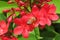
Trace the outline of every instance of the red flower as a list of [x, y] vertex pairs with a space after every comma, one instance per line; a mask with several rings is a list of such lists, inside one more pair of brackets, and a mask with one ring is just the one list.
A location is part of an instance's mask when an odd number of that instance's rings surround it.
[[43, 18], [43, 14], [38, 13], [40, 12], [37, 6], [35, 4], [32, 9], [32, 14], [35, 16], [36, 20], [37, 27], [40, 23], [40, 25], [45, 25], [45, 20], [44, 22], [45, 18]]
[[56, 9], [56, 7], [52, 4], [53, 5], [46, 4], [39, 10], [38, 8], [35, 4], [32, 9], [32, 14], [36, 17], [38, 24], [43, 25], [43, 26], [47, 24], [49, 27], [51, 24], [51, 19], [53, 21], [58, 19], [59, 18], [57, 14], [55, 13]]
[[0, 21], [0, 35], [1, 35], [5, 34], [8, 30], [8, 27], [5, 21], [1, 20], [3, 21]]
[[45, 20], [46, 24], [50, 26], [51, 24], [51, 19], [53, 21], [58, 20], [59, 17], [58, 16], [55, 11], [56, 11], [56, 7], [52, 4], [51, 5], [47, 4], [46, 4], [41, 8], [40, 13], [41, 14], [42, 13], [43, 14], [43, 18], [45, 18]]
[[22, 34], [23, 37], [26, 38], [29, 36], [29, 32], [33, 30], [34, 29], [34, 25], [33, 27], [32, 23], [26, 23], [30, 20], [28, 19], [32, 19], [30, 18], [33, 17], [32, 15], [28, 14], [24, 16], [23, 17], [18, 19], [19, 18], [14, 19], [14, 23], [18, 25], [14, 30], [14, 34], [18, 35]]

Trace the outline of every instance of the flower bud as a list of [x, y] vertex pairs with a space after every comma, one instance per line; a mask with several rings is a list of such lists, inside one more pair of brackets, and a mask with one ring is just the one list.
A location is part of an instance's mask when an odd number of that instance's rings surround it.
[[16, 11], [20, 11], [20, 8], [15, 8]]
[[11, 10], [5, 9], [4, 8], [3, 13], [6, 13], [10, 11]]
[[19, 1], [18, 5], [20, 6], [24, 6], [26, 4], [22, 1]]
[[11, 4], [14, 3], [10, 0], [8, 2], [8, 4]]

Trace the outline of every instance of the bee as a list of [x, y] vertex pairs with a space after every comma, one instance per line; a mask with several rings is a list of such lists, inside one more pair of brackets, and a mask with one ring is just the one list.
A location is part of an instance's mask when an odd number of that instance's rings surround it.
[[35, 22], [37, 20], [35, 19], [37, 18], [34, 17], [30, 18], [27, 22], [27, 24], [31, 24]]

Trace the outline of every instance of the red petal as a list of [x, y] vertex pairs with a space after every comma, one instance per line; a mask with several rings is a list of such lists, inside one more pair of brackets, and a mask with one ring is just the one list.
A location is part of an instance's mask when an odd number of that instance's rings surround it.
[[22, 35], [24, 38], [28, 38], [29, 34], [27, 30], [24, 30], [22, 34]]
[[14, 34], [19, 35], [23, 32], [23, 30], [22, 26], [17, 26], [14, 30]]
[[51, 15], [48, 17], [52, 20], [58, 20], [59, 19], [58, 15], [54, 14], [55, 15]]
[[52, 4], [51, 6], [50, 4], [49, 11], [48, 13], [55, 13], [56, 9], [56, 6]]
[[1, 27], [0, 30], [0, 35], [3, 35], [4, 34], [3, 30], [4, 31]]
[[0, 25], [2, 28], [6, 28], [7, 26], [6, 22], [2, 20], [1, 22], [0, 20]]
[[12, 16], [9, 16], [7, 19], [7, 20], [9, 24], [12, 20]]
[[51, 24], [51, 19], [50, 21], [47, 17], [46, 19], [46, 23], [49, 27]]
[[15, 20], [14, 18], [14, 23], [17, 25], [21, 25], [21, 19], [17, 18]]
[[40, 9], [39, 14], [40, 14], [40, 18], [45, 16], [46, 14], [47, 16], [47, 9], [45, 9], [44, 7]]
[[40, 16], [39, 15], [39, 10], [37, 6], [35, 4], [32, 9], [32, 14], [36, 17]]
[[45, 18], [41, 18], [39, 22], [40, 25], [45, 25], [46, 23], [46, 22]]
[[0, 35], [1, 35], [7, 32], [8, 30], [8, 28], [6, 22], [2, 20], [1, 22], [0, 20]]

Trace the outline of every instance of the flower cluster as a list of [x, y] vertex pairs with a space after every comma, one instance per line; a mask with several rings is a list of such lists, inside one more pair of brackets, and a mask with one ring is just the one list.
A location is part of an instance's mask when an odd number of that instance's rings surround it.
[[11, 37], [6, 36], [2, 35], [4, 36], [0, 36], [1, 40], [19, 40], [16, 38], [11, 36]]
[[[58, 20], [59, 18], [55, 11], [56, 11], [56, 8], [54, 4], [48, 4], [48, 2], [50, 2], [51, 0], [36, 0], [34, 1], [32, 3], [30, 2], [31, 0], [25, 0], [25, 1], [22, 1], [22, 0], [16, 0], [14, 2], [11, 0], [8, 1], [8, 4], [17, 3], [18, 6], [17, 8], [6, 9], [2, 11], [7, 14], [7, 13], [12, 13], [7, 18], [6, 22], [5, 21], [0, 21], [0, 35], [5, 35], [5, 36], [3, 36], [1, 37], [2, 40], [8, 40], [8, 39], [12, 39], [12, 40], [18, 40], [14, 37], [15, 35], [22, 35], [24, 38], [28, 38], [30, 32], [33, 31], [36, 27], [40, 27], [42, 29], [45, 28], [46, 25], [50, 26], [51, 25], [51, 21], [55, 21], [55, 20]], [[11, 33], [11, 30], [8, 30], [8, 28], [9, 28], [11, 23], [15, 24], [15, 27], [13, 29]], [[29, 5], [31, 7], [31, 11], [29, 11], [29, 9], [27, 9]], [[17, 17], [16, 12], [19, 12], [19, 15]], [[14, 35], [12, 36], [12, 33], [14, 33]], [[9, 34], [9, 35], [6, 36], [6, 34]], [[37, 4], [36, 1], [39, 3]], [[23, 7], [23, 9], [21, 7]], [[8, 37], [10, 35], [10, 37]], [[19, 16], [19, 18], [18, 17]], [[12, 27], [11, 27], [12, 28]], [[11, 34], [11, 35], [10, 34]], [[12, 37], [11, 36], [12, 36]]]

